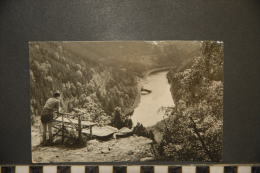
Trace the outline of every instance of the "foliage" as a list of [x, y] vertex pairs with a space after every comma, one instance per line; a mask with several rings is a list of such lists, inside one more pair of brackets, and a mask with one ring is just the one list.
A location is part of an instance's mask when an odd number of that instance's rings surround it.
[[115, 127], [119, 129], [124, 128], [122, 127], [127, 127], [131, 129], [132, 127], [132, 123], [133, 125], [132, 121], [129, 116], [123, 115], [123, 114], [120, 107], [116, 107], [114, 112], [113, 115], [112, 122], [111, 124]]
[[141, 123], [136, 123], [138, 124], [134, 127], [133, 132], [135, 134], [139, 136], [147, 137], [154, 140], [154, 135], [152, 131], [151, 130], [147, 130]]
[[181, 72], [177, 72], [172, 71], [168, 74], [168, 78], [171, 84], [171, 90], [173, 97], [176, 106], [166, 113], [167, 121], [165, 121], [165, 127], [162, 141], [156, 148], [159, 156], [168, 159], [182, 161], [220, 161], [222, 153], [223, 123], [223, 64], [224, 60], [223, 49], [223, 44], [219, 42], [207, 41], [202, 43], [202, 56], [194, 58], [191, 67]]

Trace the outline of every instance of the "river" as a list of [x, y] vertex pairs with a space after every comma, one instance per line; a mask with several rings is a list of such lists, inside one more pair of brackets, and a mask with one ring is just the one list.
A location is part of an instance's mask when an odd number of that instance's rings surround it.
[[148, 89], [152, 91], [150, 94], [145, 95], [141, 95], [140, 102], [138, 106], [136, 107], [132, 116], [132, 120], [135, 126], [136, 125], [138, 121], [146, 127], [148, 127], [154, 125], [158, 122], [162, 120], [164, 115], [163, 112], [159, 111], [161, 107], [170, 106], [174, 106], [174, 103], [171, 94], [170, 90], [170, 86], [169, 84], [166, 76], [168, 71], [161, 71], [163, 72], [158, 72], [150, 74], [146, 78], [141, 80], [140, 82], [144, 89]]

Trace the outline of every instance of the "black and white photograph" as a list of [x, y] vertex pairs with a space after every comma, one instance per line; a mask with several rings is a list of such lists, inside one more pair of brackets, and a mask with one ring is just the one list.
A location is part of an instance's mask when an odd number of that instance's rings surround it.
[[32, 41], [28, 42], [29, 50], [30, 102], [32, 163], [83, 162], [151, 162], [156, 161], [191, 162], [222, 162], [223, 140], [223, 107], [224, 85], [224, 41], [161, 41]]

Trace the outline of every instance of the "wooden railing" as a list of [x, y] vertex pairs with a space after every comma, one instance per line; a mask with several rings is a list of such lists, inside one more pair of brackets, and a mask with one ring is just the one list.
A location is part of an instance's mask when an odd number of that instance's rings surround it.
[[[83, 121], [82, 123], [82, 116], [86, 113], [78, 111], [76, 113], [72, 114], [71, 113], [55, 112], [57, 116], [54, 119], [55, 122], [61, 123], [61, 128], [59, 128], [57, 133], [54, 136], [61, 132], [62, 133], [61, 135], [62, 139], [62, 143], [63, 145], [66, 131], [69, 131], [65, 128], [69, 128], [75, 129], [78, 133], [78, 140], [81, 141], [82, 141], [82, 128], [89, 128], [90, 130], [90, 139], [92, 139], [92, 127], [96, 125], [96, 123], [91, 122], [87, 121]], [[69, 125], [68, 124], [70, 124], [70, 128]]]

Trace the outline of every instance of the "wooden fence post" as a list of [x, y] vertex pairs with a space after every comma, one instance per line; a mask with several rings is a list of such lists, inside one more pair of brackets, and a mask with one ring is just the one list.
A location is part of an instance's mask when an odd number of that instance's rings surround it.
[[90, 125], [90, 139], [92, 139], [92, 127], [94, 126]]
[[79, 141], [82, 141], [82, 133], [81, 120], [81, 115], [78, 115], [78, 137]]
[[62, 144], [64, 144], [64, 129], [65, 131], [64, 127], [65, 129], [64, 124], [64, 115], [62, 114], [61, 113], [62, 117]]

